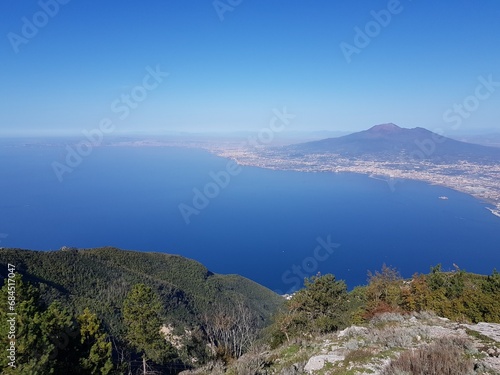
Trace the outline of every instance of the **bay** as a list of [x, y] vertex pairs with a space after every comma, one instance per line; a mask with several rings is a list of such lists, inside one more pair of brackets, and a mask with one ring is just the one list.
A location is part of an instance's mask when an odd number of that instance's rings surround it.
[[113, 246], [125, 249], [173, 253], [198, 260], [214, 272], [240, 274], [281, 293], [290, 292], [300, 287], [303, 277], [321, 273], [334, 273], [338, 279], [345, 279], [350, 288], [366, 282], [368, 270], [379, 270], [384, 263], [397, 268], [407, 278], [415, 272], [428, 272], [431, 265], [442, 264], [444, 269], [454, 270], [454, 265], [471, 272], [488, 274], [499, 265], [500, 235], [500, 219], [485, 209], [486, 204], [472, 197], [441, 186], [433, 186], [417, 181], [398, 180], [392, 188], [387, 182], [355, 174], [313, 173], [268, 170], [246, 166], [210, 199], [207, 206], [185, 221], [179, 209], [180, 204], [193, 207], [194, 188], [202, 192], [213, 179], [210, 174], [226, 170], [228, 161], [197, 149], [161, 147], [98, 147], [59, 182], [51, 166], [54, 161], [64, 163], [66, 152], [63, 147], [35, 146], [14, 147], [2, 146], [0, 150], [0, 246], [44, 250], [58, 249], [63, 246], [83, 248]]

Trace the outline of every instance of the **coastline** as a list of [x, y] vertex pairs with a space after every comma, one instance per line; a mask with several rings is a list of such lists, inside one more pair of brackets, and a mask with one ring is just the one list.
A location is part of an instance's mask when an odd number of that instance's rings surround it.
[[488, 210], [494, 215], [498, 217], [500, 217], [500, 207], [497, 206], [498, 209], [493, 209], [489, 207], [486, 207], [487, 211]]
[[[412, 173], [412, 176], [408, 176], [409, 172], [395, 169], [384, 169], [383, 163], [381, 169], [386, 173], [373, 172], [373, 161], [367, 162], [365, 167], [363, 167], [363, 161], [358, 160], [356, 165], [351, 167], [341, 166], [325, 165], [321, 163], [316, 163], [312, 165], [304, 161], [297, 163], [296, 159], [287, 163], [282, 160], [275, 160], [266, 158], [241, 149], [236, 152], [220, 149], [204, 148], [209, 152], [217, 156], [235, 161], [238, 165], [245, 166], [250, 166], [264, 169], [288, 171], [309, 172], [350, 173], [367, 176], [373, 179], [386, 182], [393, 189], [398, 180], [418, 181], [433, 185], [440, 186], [451, 189], [458, 192], [466, 194], [492, 207], [485, 207], [495, 216], [500, 218], [500, 200], [495, 200], [485, 193], [492, 193], [484, 187], [482, 190], [483, 194], [473, 191], [478, 189], [466, 188], [460, 188], [457, 183], [447, 183], [447, 177], [455, 177], [457, 176], [435, 175], [435, 179], [431, 179], [428, 172], [428, 178], [418, 178], [419, 173]], [[466, 186], [475, 186], [473, 177], [465, 176], [470, 184]], [[234, 153], [239, 153], [246, 157], [237, 157]]]

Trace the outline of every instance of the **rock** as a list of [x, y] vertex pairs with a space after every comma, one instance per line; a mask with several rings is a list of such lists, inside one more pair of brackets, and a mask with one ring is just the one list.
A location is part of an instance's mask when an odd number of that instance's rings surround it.
[[492, 371], [497, 374], [500, 373], [500, 358], [490, 357], [484, 360], [484, 365], [488, 370]]
[[341, 354], [331, 353], [333, 354], [315, 356], [310, 358], [308, 362], [304, 368], [304, 370], [310, 373], [313, 371], [322, 370], [325, 365], [326, 362], [334, 363], [339, 361], [343, 361], [345, 358], [345, 356]]
[[481, 322], [481, 323], [469, 325], [465, 325], [465, 327], [478, 332], [498, 342], [500, 342], [500, 324], [492, 323], [487, 323]]
[[365, 327], [361, 327], [353, 325], [353, 326], [347, 328], [337, 333], [337, 337], [340, 338], [347, 336], [352, 336], [361, 335], [364, 333], [368, 332], [368, 329]]

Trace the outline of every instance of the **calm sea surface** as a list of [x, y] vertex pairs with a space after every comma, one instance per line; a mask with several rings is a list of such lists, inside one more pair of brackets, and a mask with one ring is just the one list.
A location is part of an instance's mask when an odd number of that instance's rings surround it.
[[[500, 269], [500, 219], [485, 209], [485, 204], [467, 195], [445, 188], [412, 181], [399, 181], [391, 188], [386, 182], [355, 174], [303, 173], [244, 167], [218, 193], [210, 184], [208, 205], [189, 217], [190, 223], [186, 223], [179, 210], [180, 203], [193, 208], [194, 188], [202, 191], [214, 179], [208, 174], [225, 170], [229, 161], [196, 149], [109, 147], [96, 149], [60, 183], [50, 165], [54, 161], [64, 162], [66, 153], [62, 147], [0, 147], [0, 246], [42, 250], [57, 249], [62, 246], [87, 247], [114, 246], [125, 249], [174, 253], [198, 260], [214, 272], [240, 274], [282, 293], [298, 288], [304, 276], [319, 273], [333, 273], [352, 287], [366, 282], [367, 270], [379, 270], [383, 263], [397, 267], [405, 277], [417, 272], [427, 272], [430, 266], [441, 262], [444, 269], [453, 269], [453, 263], [470, 272], [489, 273], [496, 267]], [[446, 195], [448, 200], [438, 199]]]

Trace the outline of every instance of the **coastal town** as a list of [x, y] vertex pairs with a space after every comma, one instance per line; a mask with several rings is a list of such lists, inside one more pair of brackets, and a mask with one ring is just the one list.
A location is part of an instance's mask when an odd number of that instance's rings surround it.
[[332, 153], [319, 153], [309, 154], [295, 153], [286, 148], [280, 148], [256, 147], [239, 143], [225, 143], [206, 147], [209, 151], [219, 156], [235, 160], [239, 164], [277, 170], [289, 170], [305, 172], [326, 172], [343, 173], [347, 172], [363, 174], [386, 181], [391, 189], [394, 189], [398, 180], [407, 179], [423, 181], [432, 184], [444, 186], [473, 196], [488, 204], [487, 209], [500, 218], [500, 163], [482, 163], [464, 160], [454, 164], [440, 163], [424, 160], [410, 160], [402, 155], [397, 159], [386, 160], [382, 158], [362, 157], [345, 157]]

